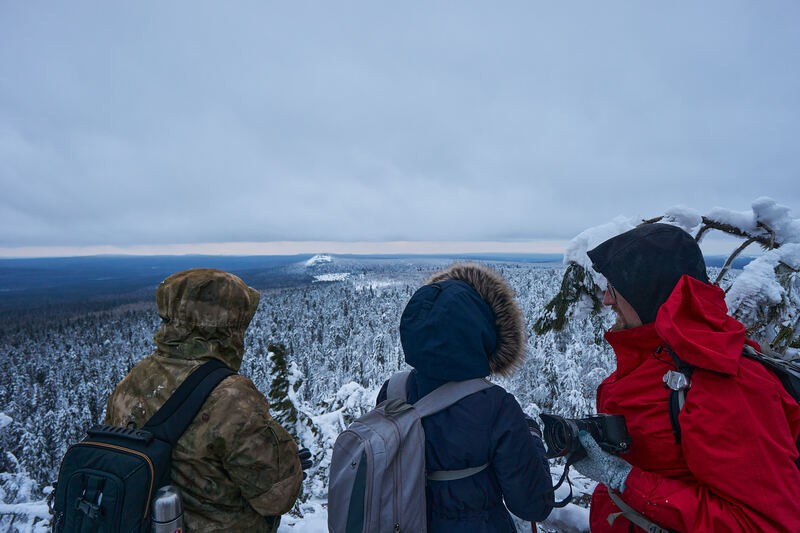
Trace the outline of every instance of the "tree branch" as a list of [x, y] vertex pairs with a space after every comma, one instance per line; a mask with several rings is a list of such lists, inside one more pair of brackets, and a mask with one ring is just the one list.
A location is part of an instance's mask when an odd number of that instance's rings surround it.
[[732, 252], [726, 261], [713, 284], [719, 286], [719, 285], [724, 276], [730, 268], [733, 261], [742, 251], [755, 241], [755, 238], [751, 237], [742, 243], [737, 249]]

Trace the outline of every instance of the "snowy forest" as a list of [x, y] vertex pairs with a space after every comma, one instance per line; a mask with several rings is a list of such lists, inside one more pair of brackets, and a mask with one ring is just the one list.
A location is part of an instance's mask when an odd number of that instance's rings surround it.
[[[372, 407], [382, 382], [404, 365], [397, 327], [405, 303], [426, 278], [453, 261], [449, 258], [365, 259], [322, 255], [284, 267], [303, 270], [311, 281], [280, 287], [261, 287], [244, 277], [263, 293], [259, 307], [248, 331], [242, 370], [269, 399], [273, 415], [312, 453], [314, 462], [297, 506], [282, 522], [281, 531], [324, 531], [328, 470], [334, 439], [347, 424]], [[800, 221], [789, 216], [789, 209], [768, 198], [759, 198], [746, 213], [719, 209], [704, 214], [679, 206], [646, 221], [621, 217], [583, 232], [570, 242], [562, 263], [488, 260], [513, 286], [530, 331], [526, 362], [513, 377], [493, 380], [514, 394], [525, 412], [535, 417], [544, 411], [574, 418], [593, 414], [595, 388], [614, 368], [613, 354], [602, 336], [614, 319], [598, 302], [606, 281], [592, 271], [585, 252], [606, 239], [642, 223], [658, 221], [679, 225], [701, 240], [718, 231], [737, 238], [728, 256], [709, 269], [710, 279], [725, 289], [730, 313], [746, 325], [751, 336], [794, 358], [800, 354]], [[154, 301], [144, 300], [87, 312], [9, 316], [0, 326], [0, 531], [47, 531], [49, 516], [45, 501], [67, 447], [80, 440], [89, 426], [102, 420], [107, 396], [133, 365], [153, 350], [152, 337], [159, 323]], [[539, 526], [541, 531], [579, 531], [588, 529], [587, 495], [593, 484], [576, 476], [576, 501]], [[753, 258], [740, 270], [735, 259], [745, 255]], [[553, 463], [553, 476], [560, 474], [560, 465]]]

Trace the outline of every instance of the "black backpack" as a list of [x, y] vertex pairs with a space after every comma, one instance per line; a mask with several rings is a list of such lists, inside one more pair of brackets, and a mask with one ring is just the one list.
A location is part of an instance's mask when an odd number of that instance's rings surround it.
[[170, 484], [170, 472], [172, 448], [192, 421], [210, 393], [223, 379], [235, 373], [219, 360], [213, 359], [191, 373], [164, 404], [140, 430], [104, 425], [94, 425], [83, 440], [69, 448], [61, 464], [52, 502], [53, 522], [52, 530], [57, 533], [64, 532], [120, 533], [149, 532], [151, 528], [151, 504], [157, 488]]

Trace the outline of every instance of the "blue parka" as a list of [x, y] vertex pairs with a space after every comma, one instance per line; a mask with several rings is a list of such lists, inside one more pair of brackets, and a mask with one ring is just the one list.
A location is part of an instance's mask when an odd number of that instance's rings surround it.
[[[548, 516], [552, 499], [552, 483], [542, 440], [530, 433], [524, 413], [515, 398], [498, 385], [467, 396], [446, 409], [422, 420], [426, 436], [426, 467], [428, 471], [465, 469], [489, 463], [489, 467], [471, 477], [452, 481], [428, 481], [426, 491], [429, 532], [515, 532], [509, 510], [525, 520], [540, 521]], [[401, 318], [400, 333], [406, 362], [415, 368], [408, 381], [408, 400], [412, 403], [447, 381], [458, 381], [487, 376], [492, 373], [508, 374], [521, 362], [524, 352], [523, 322], [511, 290], [503, 279], [493, 271], [478, 265], [460, 264], [438, 274], [412, 296]], [[386, 383], [377, 398], [378, 404], [386, 399]]]

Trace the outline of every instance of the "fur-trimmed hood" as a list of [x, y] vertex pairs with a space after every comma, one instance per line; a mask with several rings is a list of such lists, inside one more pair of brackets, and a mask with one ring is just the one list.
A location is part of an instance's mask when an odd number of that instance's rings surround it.
[[425, 377], [442, 380], [461, 380], [493, 374], [510, 375], [524, 360], [526, 339], [522, 314], [516, 302], [513, 290], [497, 272], [485, 266], [472, 263], [457, 263], [434, 275], [412, 296], [403, 313], [400, 326], [400, 334], [406, 361]]

